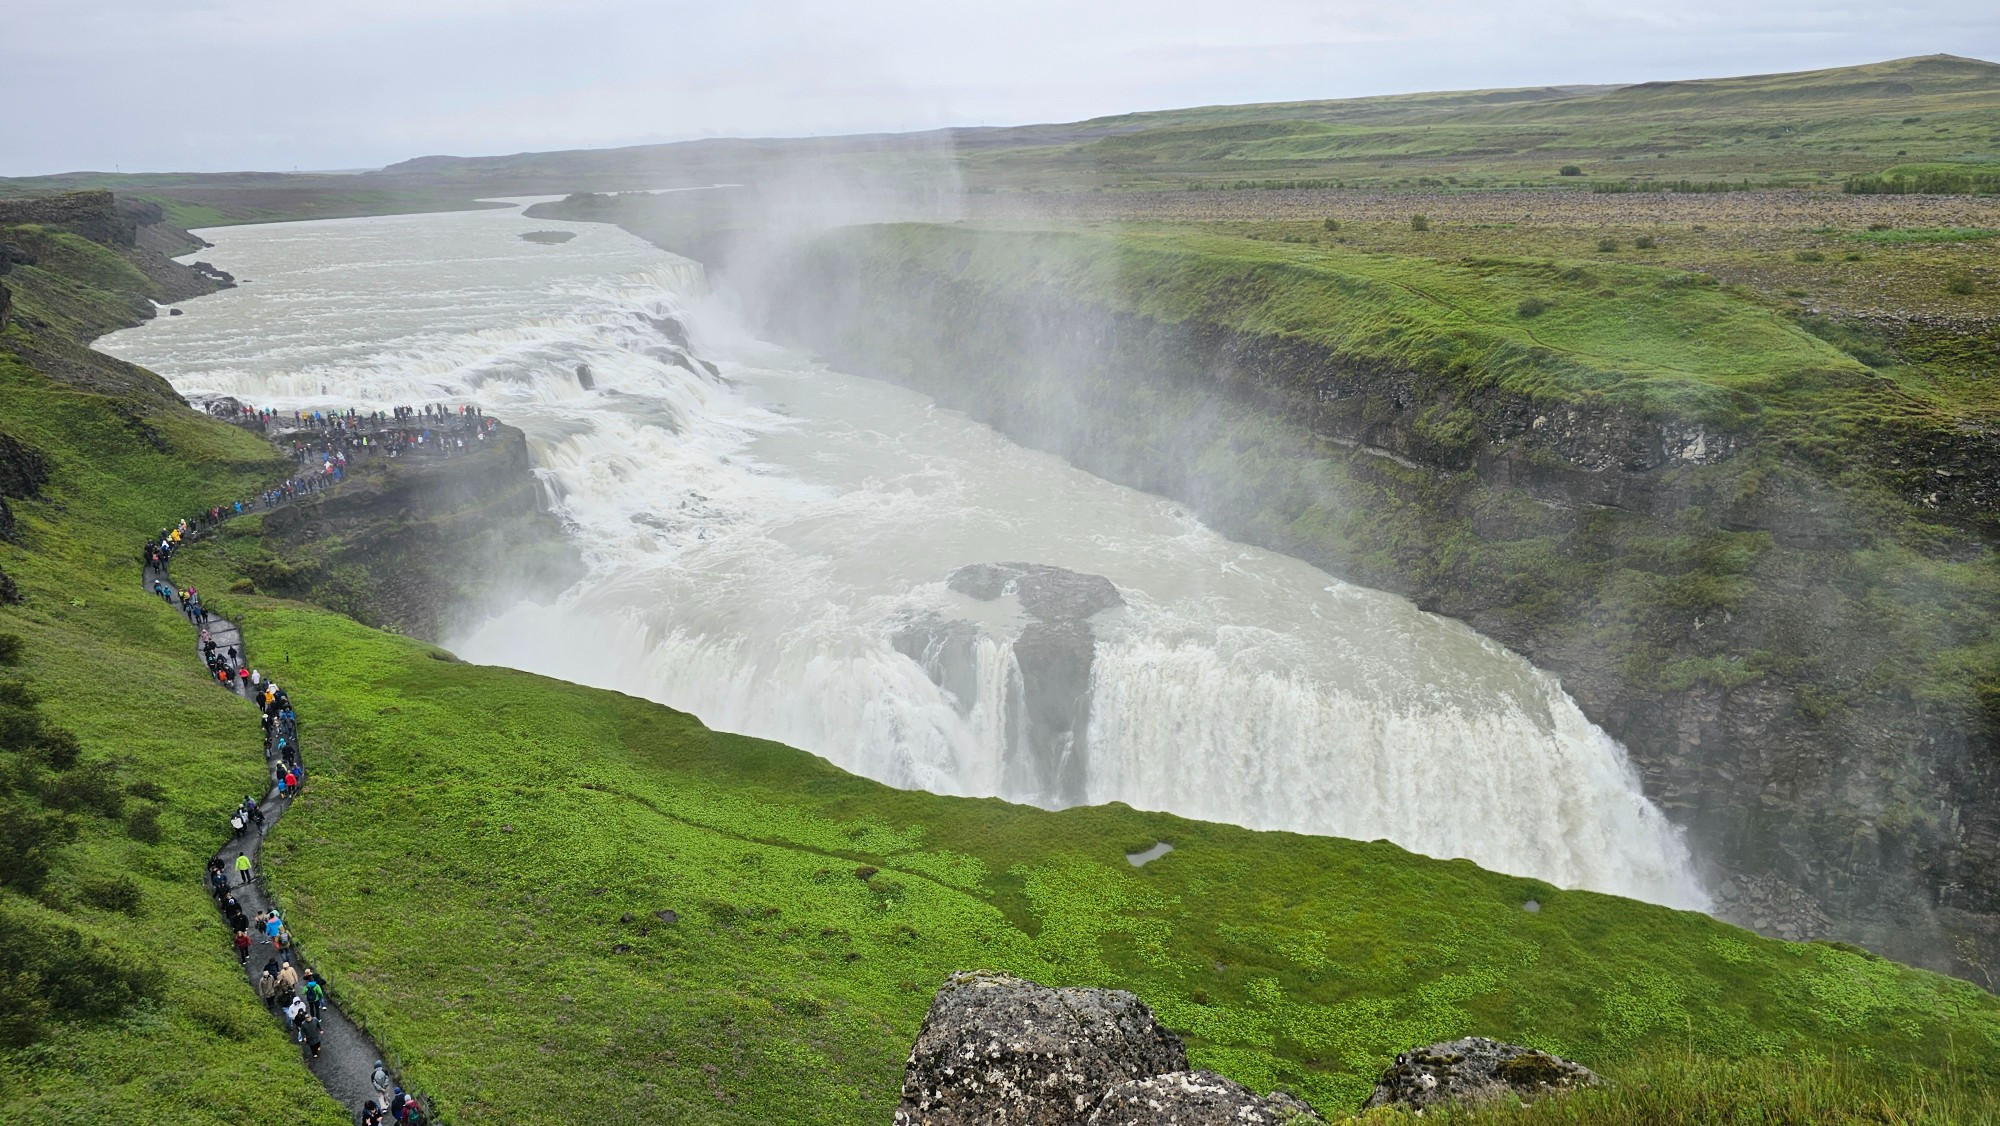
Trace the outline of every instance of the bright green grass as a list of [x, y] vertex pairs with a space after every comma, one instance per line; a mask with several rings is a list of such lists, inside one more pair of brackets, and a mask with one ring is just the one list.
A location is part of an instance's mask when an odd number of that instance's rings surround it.
[[[1098, 234], [995, 231], [914, 224], [847, 229], [823, 237], [823, 247], [831, 253], [857, 253], [867, 269], [921, 269], [1010, 291], [1047, 289], [1174, 323], [1195, 319], [1252, 333], [1310, 342], [1352, 361], [1402, 366], [1551, 401], [1603, 399], [1630, 410], [1742, 425], [1769, 410], [1820, 427], [1850, 408], [1873, 415], [1916, 408], [1888, 396], [1863, 364], [1758, 302], [1689, 273], [1601, 260], [1543, 261], [1497, 257], [1451, 261], [1215, 236], [1181, 228]], [[1529, 297], [1547, 301], [1547, 311], [1528, 319], [1518, 310]]]
[[[200, 678], [186, 623], [137, 586], [136, 546], [171, 515], [282, 472], [262, 442], [183, 410], [143, 415], [164, 448], [156, 448], [109, 400], [49, 383], [0, 351], [0, 428], [51, 458], [55, 475], [44, 500], [13, 503], [22, 525], [20, 545], [0, 544], [0, 563], [22, 587], [26, 603], [0, 610], [0, 631], [24, 637], [27, 651], [21, 674], [45, 699], [44, 712], [80, 737], [86, 760], [100, 762], [126, 784], [152, 782], [164, 789], [162, 842], [148, 846], [129, 837], [117, 821], [84, 815], [80, 839], [64, 850], [40, 902], [3, 892], [5, 909], [90, 932], [124, 958], [161, 967], [167, 972], [165, 996], [107, 1024], [63, 1024], [38, 1045], [0, 1055], [0, 1121], [27, 1123], [343, 1122], [346, 1116], [324, 1094], [242, 981], [200, 880], [204, 860], [225, 835], [220, 826], [229, 807], [264, 781], [253, 716]], [[75, 898], [78, 883], [120, 874], [133, 875], [142, 889], [141, 907], [130, 916], [89, 907]]]

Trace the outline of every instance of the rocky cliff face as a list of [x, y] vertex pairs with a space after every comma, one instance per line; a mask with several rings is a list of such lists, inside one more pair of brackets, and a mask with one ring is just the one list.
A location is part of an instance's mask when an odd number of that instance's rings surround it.
[[497, 600], [521, 594], [555, 594], [581, 576], [581, 562], [545, 506], [522, 433], [504, 425], [471, 453], [448, 459], [408, 457], [358, 463], [340, 488], [265, 514], [253, 545], [238, 542], [228, 547], [260, 592], [307, 600], [347, 614], [367, 624], [435, 641]]
[[18, 329], [7, 344], [29, 366], [53, 378], [89, 391], [177, 406], [183, 401], [163, 379], [145, 370], [90, 350], [88, 343], [106, 332], [140, 323], [155, 315], [155, 303], [171, 303], [218, 291], [233, 283], [216, 271], [184, 265], [169, 257], [204, 245], [200, 240], [166, 223], [158, 206], [100, 190], [0, 201], [0, 273], [9, 277], [0, 290], [0, 326]]
[[[1089, 769], [1087, 738], [1096, 637], [1090, 618], [1124, 603], [1110, 580], [1037, 563], [972, 564], [953, 573], [947, 581], [950, 589], [983, 602], [1015, 597], [1026, 620], [1018, 630], [998, 640], [1010, 645], [1013, 661], [1006, 684], [1008, 726], [1002, 764], [1002, 795], [1055, 808], [1082, 803]], [[972, 622], [925, 614], [902, 626], [891, 639], [898, 649], [921, 665], [934, 682], [950, 691], [966, 711], [979, 699], [977, 676], [982, 629]]]
[[[1627, 745], [1651, 796], [1689, 831], [1728, 918], [1786, 938], [1838, 937], [2000, 987], [2000, 758], [1987, 717], [1933, 700], [1910, 671], [1953, 613], [1876, 569], [1866, 548], [1884, 535], [1869, 506], [1760, 445], [1754, 433], [1623, 413], [1605, 404], [1547, 405], [1441, 374], [1358, 365], [1322, 348], [1193, 321], [1168, 325], [1046, 293], [1003, 292], [957, 281], [946, 271], [804, 254], [764, 278], [768, 331], [857, 371], [895, 379], [1106, 478], [1183, 500], [1224, 533], [1288, 553], [1468, 622], [1559, 674], [1589, 716]], [[1985, 519], [1977, 483], [1911, 499], [1972, 528]]]

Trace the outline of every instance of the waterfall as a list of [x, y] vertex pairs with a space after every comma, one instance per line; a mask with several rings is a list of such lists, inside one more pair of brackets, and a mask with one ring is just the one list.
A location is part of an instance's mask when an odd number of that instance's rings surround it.
[[[904, 390], [821, 367], [745, 333], [705, 291], [701, 273], [613, 229], [587, 226], [557, 247], [522, 243], [513, 213], [467, 212], [214, 230], [208, 258], [258, 283], [188, 304], [186, 315], [107, 337], [105, 350], [156, 369], [187, 394], [223, 394], [277, 408], [471, 401], [527, 434], [538, 474], [585, 558], [589, 577], [553, 600], [523, 600], [448, 642], [463, 656], [631, 693], [693, 712], [714, 727], [785, 741], [892, 785], [1037, 802], [1112, 801], [1256, 827], [1374, 839], [1519, 874], [1693, 908], [1706, 903], [1680, 835], [1644, 797], [1619, 745], [1588, 722], [1554, 679], [1464, 626], [1213, 533], [1175, 504], [1095, 479]], [[1034, 620], [1013, 593], [973, 599], [946, 581], [961, 568], [1012, 559], [1110, 579], [1125, 604], [1089, 615], [1093, 660], [1073, 692], [1089, 719], [1040, 747], [1025, 733], [1048, 717], [1023, 686], [1056, 665], [1025, 665], [1014, 644]], [[953, 630], [953, 654], [909, 640], [913, 621]]]

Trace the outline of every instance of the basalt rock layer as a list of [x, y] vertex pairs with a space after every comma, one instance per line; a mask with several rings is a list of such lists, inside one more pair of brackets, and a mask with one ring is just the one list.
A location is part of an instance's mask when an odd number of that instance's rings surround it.
[[[1009, 595], [1017, 599], [1026, 622], [1008, 639], [1013, 663], [1006, 673], [1001, 791], [1005, 797], [1059, 808], [1086, 802], [1091, 688], [1097, 638], [1090, 617], [1123, 604], [1123, 598], [1109, 579], [1042, 564], [1011, 562], [974, 564], [958, 569], [946, 582], [951, 590], [986, 603]], [[975, 623], [925, 612], [906, 623], [892, 635], [892, 644], [923, 667], [933, 682], [951, 693], [965, 714], [978, 702], [981, 639], [987, 636]]]
[[544, 502], [522, 432], [503, 425], [462, 455], [449, 458], [414, 456], [355, 461], [341, 489], [301, 499], [263, 516], [254, 547], [232, 546], [259, 591], [312, 601], [378, 627], [436, 641], [492, 603], [519, 594], [552, 596], [580, 576], [582, 563]]

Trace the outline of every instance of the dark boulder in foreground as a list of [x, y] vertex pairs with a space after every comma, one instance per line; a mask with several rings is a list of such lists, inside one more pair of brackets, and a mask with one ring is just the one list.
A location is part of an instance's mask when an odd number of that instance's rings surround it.
[[1159, 1027], [1148, 1007], [1129, 992], [1082, 988], [1052, 989], [1005, 974], [961, 972], [950, 977], [933, 1000], [907, 1064], [901, 1102], [893, 1118], [897, 1126], [971, 1126], [1003, 1122], [1010, 1126], [1069, 1126], [1084, 1121], [1109, 1087], [1188, 1068], [1181, 1040]]
[[1597, 1084], [1600, 1080], [1587, 1067], [1548, 1053], [1477, 1036], [1430, 1045], [1399, 1054], [1364, 1104], [1364, 1109], [1387, 1106], [1402, 1106], [1420, 1109], [1447, 1103], [1475, 1104], [1513, 1093], [1526, 1102], [1545, 1095]]
[[1324, 1121], [1309, 1105], [1289, 1095], [1277, 1092], [1268, 1097], [1258, 1096], [1240, 1084], [1210, 1071], [1181, 1071], [1115, 1084], [1102, 1096], [1087, 1121], [1087, 1126], [1320, 1126]]
[[1181, 1039], [1160, 1027], [1149, 1008], [1129, 992], [1086, 988], [1052, 989], [1001, 973], [954, 973], [936, 995], [908, 1062], [901, 1102], [893, 1119], [898, 1126], [1318, 1126], [1323, 1120], [1306, 1104], [1284, 1093], [1263, 1097], [1214, 1072], [1189, 1070]]

